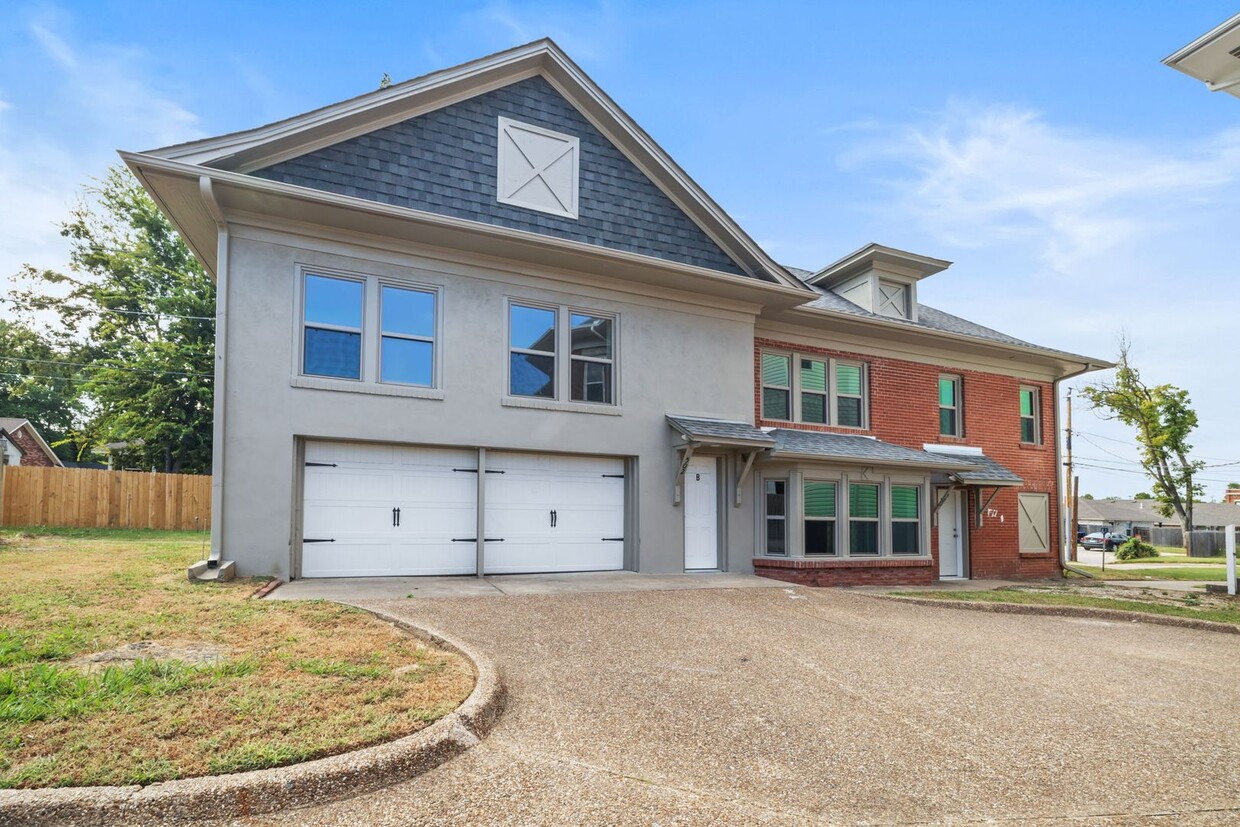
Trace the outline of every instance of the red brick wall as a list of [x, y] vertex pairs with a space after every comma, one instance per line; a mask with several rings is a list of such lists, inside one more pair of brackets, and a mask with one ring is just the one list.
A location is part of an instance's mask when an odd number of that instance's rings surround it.
[[937, 563], [923, 560], [906, 560], [887, 558], [880, 560], [815, 560], [754, 557], [755, 573], [761, 576], [807, 586], [904, 585], [930, 585], [934, 582]]
[[[970, 370], [951, 368], [794, 344], [756, 337], [754, 360], [755, 392], [755, 421], [760, 426], [870, 435], [887, 442], [919, 450], [927, 443], [955, 443], [977, 447], [1024, 479], [1023, 487], [1002, 489], [989, 506], [998, 516], [985, 516], [982, 528], [976, 527], [976, 498], [969, 497], [969, 544], [971, 578], [1042, 578], [1059, 576], [1058, 551], [1058, 500], [1055, 459], [1056, 415], [1052, 383]], [[761, 352], [764, 348], [861, 361], [868, 364], [870, 429], [863, 430], [761, 419]], [[1049, 493], [1050, 552], [1046, 554], [1022, 554], [1019, 550], [1017, 494], [1023, 492]], [[945, 373], [962, 377], [964, 438], [944, 437], [939, 435], [938, 378]], [[1042, 445], [1033, 446], [1020, 444], [1019, 389], [1022, 385], [1040, 388]], [[931, 543], [937, 576], [937, 529], [931, 529]]]
[[23, 426], [12, 433], [8, 433], [8, 439], [22, 451], [20, 466], [35, 466], [48, 467], [54, 465], [53, 461], [49, 458], [37, 441], [28, 431], [28, 426]]

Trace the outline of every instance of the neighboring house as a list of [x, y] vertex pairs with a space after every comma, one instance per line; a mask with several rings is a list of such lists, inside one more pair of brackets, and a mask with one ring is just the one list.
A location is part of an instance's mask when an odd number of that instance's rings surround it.
[[1232, 488], [1230, 487], [1225, 490], [1223, 499], [1224, 503], [1233, 504], [1240, 504], [1240, 488]]
[[64, 464], [39, 433], [33, 424], [21, 418], [0, 417], [0, 453], [4, 454], [4, 463], [11, 466], [24, 466], [63, 467]]
[[1222, 91], [1240, 98], [1240, 13], [1230, 19], [1165, 59], [1163, 63], [1205, 83], [1210, 91]]
[[300, 577], [508, 573], [596, 570], [756, 572], [806, 583], [927, 582], [938, 576], [1043, 577], [1058, 574], [1057, 381], [1110, 363], [1030, 344], [918, 303], [917, 284], [949, 263], [872, 244], [819, 271], [794, 270], [774, 261], [554, 44], [544, 40], [252, 130], [122, 157], [178, 228], [219, 285], [212, 558], [235, 561], [239, 573]]
[[[1080, 528], [1090, 531], [1121, 531], [1128, 534], [1136, 532], [1148, 537], [1151, 528], [1181, 528], [1176, 516], [1164, 517], [1157, 511], [1157, 502], [1153, 500], [1099, 499], [1087, 500], [1083, 499], [1079, 501], [1078, 516]], [[1230, 524], [1240, 524], [1240, 505], [1225, 503], [1209, 503], [1199, 502], [1192, 505], [1195, 529], [1220, 529]]]

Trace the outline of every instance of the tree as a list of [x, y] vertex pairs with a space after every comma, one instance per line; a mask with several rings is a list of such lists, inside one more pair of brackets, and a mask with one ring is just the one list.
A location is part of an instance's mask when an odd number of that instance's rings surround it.
[[1230, 482], [1227, 486], [1228, 490], [1233, 490], [1240, 489], [1240, 482]]
[[32, 327], [17, 321], [0, 320], [0, 416], [28, 419], [63, 459], [75, 459], [78, 452], [66, 440], [74, 431], [82, 408], [80, 385], [74, 378], [77, 369], [69, 361], [63, 343], [56, 343]]
[[1093, 500], [1095, 499], [1093, 495], [1089, 493], [1085, 493], [1087, 494], [1082, 495], [1082, 499], [1089, 500]]
[[26, 266], [22, 272], [30, 287], [17, 295], [29, 312], [49, 311], [57, 316], [61, 329], [55, 334], [70, 342], [71, 361], [80, 365], [81, 392], [89, 399], [89, 415], [78, 438], [96, 444], [124, 444], [117, 455], [123, 465], [171, 471], [209, 472], [211, 459], [215, 287], [167, 219], [126, 170], [114, 168], [88, 192], [93, 201], [79, 203], [61, 230], [71, 243], [70, 274]]
[[1116, 373], [1113, 381], [1101, 381], [1082, 390], [1082, 397], [1105, 418], [1117, 420], [1135, 429], [1140, 463], [1154, 483], [1153, 494], [1163, 517], [1175, 516], [1183, 528], [1185, 548], [1189, 547], [1192, 524], [1192, 502], [1202, 496], [1202, 487], [1193, 482], [1193, 475], [1205, 465], [1189, 458], [1192, 447], [1187, 439], [1199, 423], [1187, 391], [1168, 384], [1149, 386], [1143, 382], [1137, 369], [1131, 365], [1129, 343], [1122, 340]]
[[1154, 499], [1153, 495], [1147, 492], [1142, 491], [1135, 494], [1134, 497], [1135, 500], [1152, 500]]

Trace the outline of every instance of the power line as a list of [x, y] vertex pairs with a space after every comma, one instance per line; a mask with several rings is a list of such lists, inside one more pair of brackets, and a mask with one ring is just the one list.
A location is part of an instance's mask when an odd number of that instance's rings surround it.
[[[1093, 437], [1117, 443], [1131, 447], [1132, 443], [1130, 440], [1123, 440], [1094, 433], [1074, 430], [1073, 435], [1085, 438], [1092, 436]], [[1214, 457], [1199, 456], [1200, 459], [1216, 461], [1223, 465], [1240, 465], [1240, 461], [1224, 460], [1220, 458]], [[1216, 466], [1206, 466], [1210, 468]]]
[[17, 357], [0, 356], [0, 362], [9, 361], [36, 364], [46, 364], [60, 366], [70, 366], [95, 370], [106, 369], [111, 369], [137, 373], [148, 373], [158, 375], [171, 375], [191, 377], [213, 377], [213, 374], [205, 373], [187, 372], [138, 368], [131, 368], [117, 365], [80, 363], [54, 360], [21, 358]]
[[[93, 308], [91, 309], [83, 309], [82, 312], [90, 314], [96, 314], [104, 312], [138, 316], [177, 318], [190, 320], [215, 321], [215, 316], [199, 316], [179, 314], [168, 312], [153, 312], [126, 310], [115, 308]], [[5, 302], [16, 306], [22, 304], [16, 300], [8, 298], [0, 298], [0, 302]]]

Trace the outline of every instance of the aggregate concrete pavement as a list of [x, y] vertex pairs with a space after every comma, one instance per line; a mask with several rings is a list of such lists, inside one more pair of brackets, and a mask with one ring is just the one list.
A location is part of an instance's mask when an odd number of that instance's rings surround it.
[[375, 607], [449, 632], [491, 655], [511, 692], [507, 710], [488, 738], [471, 751], [410, 782], [348, 800], [235, 823], [249, 825], [677, 825], [962, 823], [995, 820], [1025, 824], [1222, 824], [1240, 821], [1240, 640], [1236, 636], [1127, 622], [966, 612], [900, 604], [846, 591], [781, 588], [626, 592], [381, 601]]

